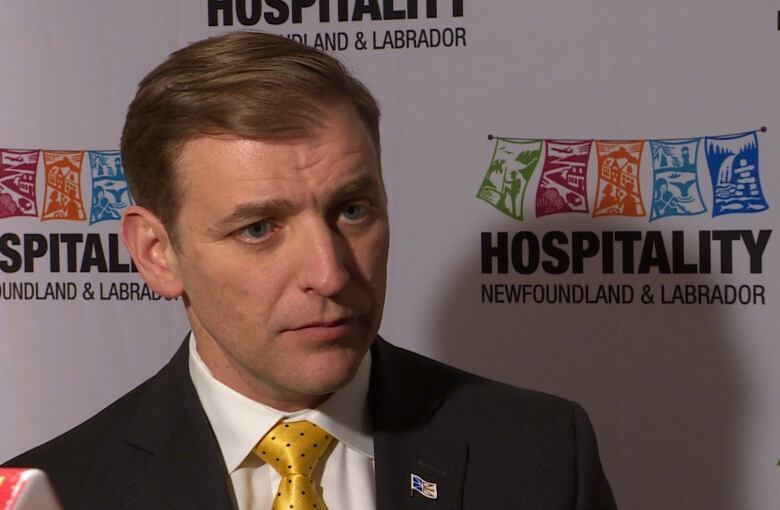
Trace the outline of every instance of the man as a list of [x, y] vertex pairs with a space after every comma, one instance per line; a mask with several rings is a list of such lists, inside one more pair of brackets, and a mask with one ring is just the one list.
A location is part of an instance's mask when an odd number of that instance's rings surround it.
[[394, 347], [377, 336], [384, 302], [389, 234], [386, 197], [380, 170], [379, 110], [370, 93], [333, 58], [283, 38], [259, 33], [238, 32], [196, 43], [174, 54], [143, 80], [128, 113], [122, 137], [122, 159], [135, 202], [122, 219], [122, 236], [144, 280], [163, 297], [182, 296], [192, 331], [177, 354], [157, 375], [81, 426], [13, 460], [11, 464], [40, 467], [49, 473], [67, 509], [221, 509], [316, 508], [369, 510], [405, 508], [528, 509], [610, 509], [615, 505], [598, 458], [595, 436], [580, 406], [554, 397], [491, 382]]

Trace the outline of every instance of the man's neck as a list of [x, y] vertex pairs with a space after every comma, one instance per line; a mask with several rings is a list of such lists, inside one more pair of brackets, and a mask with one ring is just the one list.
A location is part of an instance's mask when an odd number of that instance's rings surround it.
[[[213, 377], [223, 384], [250, 399], [282, 412], [290, 413], [305, 409], [314, 409], [329, 398], [331, 394], [315, 395], [306, 395], [289, 392], [274, 388], [270, 385], [264, 384], [248, 372], [215, 343], [199, 341], [199, 336], [195, 335], [195, 347], [199, 356]], [[219, 352], [211, 352], [218, 348]]]

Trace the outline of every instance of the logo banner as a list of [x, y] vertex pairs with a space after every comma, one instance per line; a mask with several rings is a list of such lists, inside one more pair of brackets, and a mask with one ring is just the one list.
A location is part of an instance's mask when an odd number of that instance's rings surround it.
[[20, 216], [37, 216], [36, 180], [39, 151], [24, 151], [0, 149], [0, 218]]
[[119, 151], [88, 151], [92, 180], [92, 204], [89, 224], [107, 220], [117, 220], [121, 218], [121, 212], [133, 203], [124, 174]]
[[478, 192], [477, 197], [493, 205], [496, 209], [513, 218], [523, 221], [523, 207], [525, 194], [531, 177], [539, 162], [541, 156], [542, 140], [523, 140], [500, 138], [496, 138], [494, 153], [486, 175]]
[[706, 138], [706, 156], [713, 185], [713, 216], [737, 213], [754, 213], [769, 209], [759, 179], [758, 138], [755, 132], [741, 134]]
[[585, 213], [589, 211], [587, 199], [587, 170], [592, 141], [567, 141], [547, 140], [545, 144], [545, 159], [536, 196], [536, 217], [547, 215], [566, 212], [580, 212]]
[[669, 216], [684, 216], [700, 214], [707, 210], [703, 202], [700, 190], [698, 178], [697, 159], [699, 143], [699, 139], [666, 141], [656, 140], [650, 141], [653, 164], [653, 196], [650, 221]]
[[646, 216], [640, 188], [640, 166], [644, 141], [596, 141], [598, 164], [598, 190], [596, 200], [596, 206], [593, 213], [594, 217], [609, 215], [637, 217]]
[[44, 212], [41, 219], [44, 221], [57, 219], [78, 221], [86, 219], [81, 191], [81, 167], [84, 155], [83, 151], [43, 151], [44, 159], [46, 183]]

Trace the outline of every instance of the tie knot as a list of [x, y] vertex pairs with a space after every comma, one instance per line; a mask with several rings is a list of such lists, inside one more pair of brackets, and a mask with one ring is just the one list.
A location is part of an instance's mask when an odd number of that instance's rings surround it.
[[275, 469], [282, 477], [297, 474], [309, 477], [317, 463], [333, 439], [327, 431], [308, 421], [280, 422], [265, 435], [254, 449], [255, 454]]

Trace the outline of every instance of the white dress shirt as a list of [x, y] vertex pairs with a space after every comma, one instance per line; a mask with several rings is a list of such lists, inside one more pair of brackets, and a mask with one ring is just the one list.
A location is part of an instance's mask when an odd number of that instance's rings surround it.
[[189, 369], [192, 380], [220, 447], [232, 484], [238, 510], [270, 510], [281, 479], [277, 471], [251, 452], [259, 441], [278, 421], [309, 420], [327, 431], [337, 440], [319, 462], [312, 477], [319, 486], [324, 501], [330, 510], [375, 510], [374, 451], [367, 400], [371, 362], [370, 351], [365, 357], [352, 381], [315, 409], [306, 409], [290, 413], [277, 410], [244, 396], [220, 382], [213, 376], [197, 352], [194, 337], [191, 333], [189, 343]]

